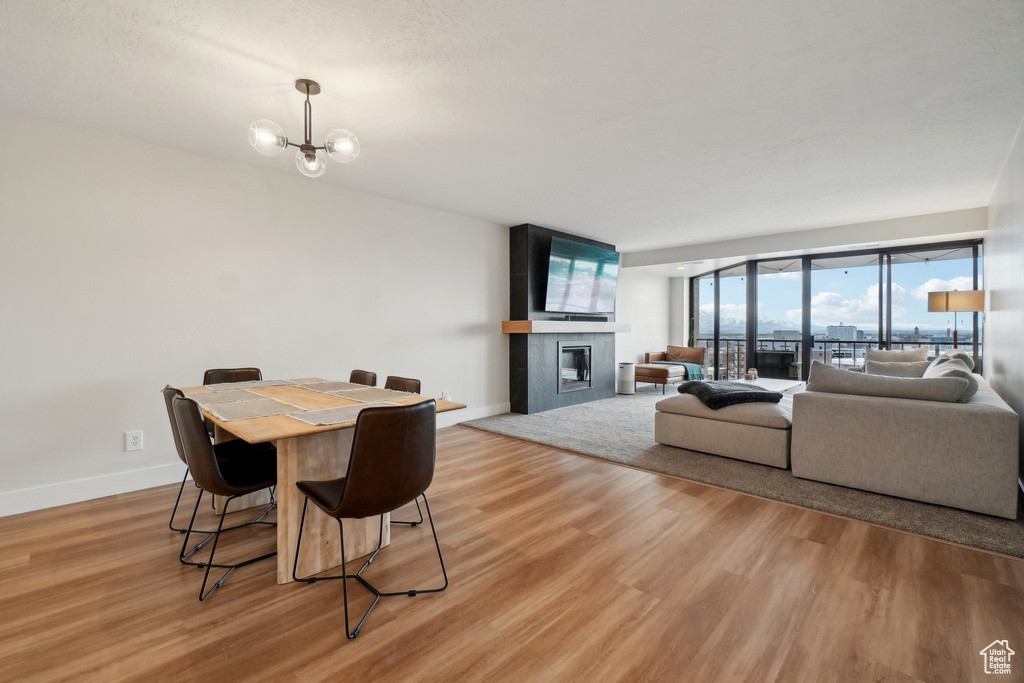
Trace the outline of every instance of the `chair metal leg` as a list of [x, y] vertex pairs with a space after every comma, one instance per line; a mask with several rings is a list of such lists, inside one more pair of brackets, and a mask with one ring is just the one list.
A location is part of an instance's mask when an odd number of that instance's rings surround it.
[[[181, 530], [186, 536], [179, 558], [179, 562], [186, 565], [201, 566], [201, 563], [188, 562], [184, 561], [206, 544], [218, 532], [209, 530], [198, 530], [193, 528], [195, 519], [204, 491], [200, 488], [193, 514], [187, 529]], [[275, 507], [277, 503], [272, 503], [264, 509], [255, 520], [221, 529], [225, 532], [256, 525], [276, 527], [278, 523], [262, 521], [265, 516]], [[193, 534], [206, 534], [205, 538], [186, 552], [189, 536]], [[223, 516], [221, 516], [221, 524], [223, 521]]]
[[[447, 589], [449, 582], [447, 575], [442, 553], [426, 495], [422, 495], [427, 512], [427, 516], [429, 520], [444, 580], [443, 586], [437, 588], [408, 590], [404, 591], [390, 592], [383, 592], [372, 586], [357, 574], [359, 580], [374, 592], [382, 596], [398, 596], [405, 595], [412, 597], [424, 593], [433, 593], [442, 592]], [[361, 574], [362, 568], [359, 573]]]
[[[205, 601], [215, 590], [221, 586], [228, 577], [235, 569], [266, 559], [273, 557], [277, 554], [276, 551], [231, 565], [213, 563], [220, 536], [222, 532], [224, 520], [227, 515], [230, 502], [239, 496], [229, 496], [225, 502], [223, 515], [221, 515], [217, 531], [214, 536], [214, 540], [208, 562], [196, 565], [206, 570], [199, 594], [199, 602]], [[207, 592], [206, 588], [210, 571], [214, 567], [227, 570]]]
[[418, 513], [419, 518], [418, 521], [407, 521], [391, 520], [390, 524], [394, 525], [396, 524], [403, 525], [416, 526], [420, 524], [424, 521], [418, 498], [414, 500]]
[[186, 482], [189, 474], [188, 468], [187, 467], [180, 488], [170, 517], [169, 526], [170, 530], [180, 533], [186, 533], [186, 529], [173, 527], [174, 518], [176, 514], [184, 488]]
[[[371, 612], [382, 597], [401, 596], [413, 597], [419, 594], [441, 592], [447, 589], [449, 583], [440, 546], [427, 497], [423, 494], [423, 501], [427, 511], [427, 517], [430, 522], [433, 537], [444, 579], [443, 586], [436, 588], [411, 590], [392, 592], [381, 591], [366, 580], [361, 574], [373, 561], [382, 548], [383, 528], [383, 517], [381, 517], [378, 546], [355, 574], [351, 575], [347, 573], [347, 559], [345, 551], [343, 520], [338, 519], [341, 543], [342, 563], [342, 572], [341, 576], [315, 577], [299, 577], [296, 571], [305, 515], [308, 504], [308, 497], [304, 504], [296, 550], [296, 558], [293, 567], [293, 580], [311, 583], [329, 580], [341, 580], [343, 587], [343, 601], [346, 635], [349, 640], [357, 637], [362, 626]], [[373, 602], [364, 614], [354, 629], [350, 631], [347, 582], [350, 578], [356, 580], [375, 596]]]

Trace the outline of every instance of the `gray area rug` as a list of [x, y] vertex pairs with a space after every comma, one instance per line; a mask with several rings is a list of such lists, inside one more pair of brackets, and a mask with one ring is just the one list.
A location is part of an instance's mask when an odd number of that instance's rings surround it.
[[534, 442], [638, 468], [747, 493], [841, 516], [996, 552], [1024, 558], [1024, 522], [1009, 520], [797, 478], [787, 470], [657, 444], [653, 441], [655, 404], [663, 397], [658, 387], [640, 388], [634, 396], [618, 395], [612, 398], [530, 415], [506, 414], [469, 421], [461, 424], [480, 430]]

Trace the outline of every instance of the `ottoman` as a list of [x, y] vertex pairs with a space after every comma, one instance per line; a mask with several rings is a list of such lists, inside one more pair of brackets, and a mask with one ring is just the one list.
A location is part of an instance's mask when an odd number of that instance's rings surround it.
[[680, 394], [661, 400], [656, 404], [655, 427], [655, 439], [658, 443], [783, 468], [789, 468], [793, 396], [785, 395], [780, 403], [751, 403], [735, 405], [715, 410], [708, 408], [694, 395]]
[[634, 385], [643, 382], [663, 385], [663, 393], [664, 395], [666, 385], [680, 383], [686, 379], [686, 371], [684, 366], [674, 365], [650, 364], [639, 364], [635, 366]]

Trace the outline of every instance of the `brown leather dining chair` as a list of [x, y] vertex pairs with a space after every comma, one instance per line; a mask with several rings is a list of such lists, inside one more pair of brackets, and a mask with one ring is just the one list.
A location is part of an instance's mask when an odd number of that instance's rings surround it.
[[255, 367], [246, 367], [242, 368], [227, 368], [209, 369], [205, 371], [204, 376], [203, 385], [226, 383], [233, 383], [247, 381], [257, 381], [262, 380], [262, 374], [260, 369]]
[[374, 387], [376, 386], [377, 376], [375, 372], [366, 371], [364, 370], [353, 370], [350, 374], [349, 382]]
[[[168, 526], [173, 531], [184, 534], [189, 529], [174, 526], [174, 520], [186, 482], [190, 473], [176, 419], [174, 415], [172, 401], [175, 396], [184, 398], [184, 394], [179, 390], [168, 385], [162, 391], [169, 419], [173, 440], [177, 454], [186, 467], [185, 473], [174, 505]], [[276, 449], [273, 444], [249, 444], [241, 440], [233, 440], [212, 446], [218, 461], [233, 460], [261, 453], [265, 451], [270, 452], [276, 459]], [[228, 530], [257, 523], [272, 509], [270, 505], [256, 521], [229, 528]], [[192, 554], [197, 547], [185, 554], [180, 560]], [[197, 531], [196, 533], [212, 534], [212, 531]]]
[[[217, 458], [215, 449], [207, 437], [198, 407], [194, 402], [182, 396], [173, 396], [172, 407], [187, 464], [195, 481], [201, 489], [184, 540], [180, 557], [182, 563], [206, 569], [198, 600], [203, 601], [219, 587], [235, 569], [276, 555], [276, 551], [230, 565], [215, 563], [215, 556], [221, 534], [226, 531], [223, 527], [231, 502], [237, 498], [276, 485], [276, 451], [264, 450], [250, 453], [243, 457], [221, 460]], [[215, 532], [209, 558], [206, 562], [185, 562], [184, 557], [192, 533], [199, 533], [193, 529], [203, 492], [226, 497], [225, 505]], [[207, 592], [206, 588], [212, 567], [227, 570]]]
[[393, 376], [388, 376], [385, 383], [385, 389], [420, 394], [421, 384], [420, 380], [416, 379]]
[[[255, 367], [245, 367], [241, 368], [219, 368], [206, 370], [204, 374], [203, 386], [214, 384], [243, 382], [244, 381], [257, 381], [262, 380], [262, 374], [260, 369]], [[210, 438], [214, 438], [215, 434], [215, 426], [211, 421], [204, 420], [205, 426]]]
[[[358, 414], [346, 476], [338, 479], [319, 481], [298, 481], [297, 486], [305, 496], [292, 573], [296, 581], [342, 580], [346, 636], [354, 639], [381, 596], [413, 596], [444, 591], [448, 586], [448, 577], [425, 491], [432, 481], [435, 463], [436, 407], [433, 399], [410, 406], [367, 408]], [[373, 585], [361, 575], [381, 550], [383, 535], [383, 516], [381, 520], [378, 546], [355, 574], [349, 574], [346, 566], [345, 535], [342, 519], [371, 517], [391, 512], [421, 497], [430, 523], [444, 581], [442, 587], [384, 592]], [[341, 539], [341, 576], [319, 577], [299, 577], [297, 573], [305, 516], [310, 500], [327, 515], [338, 520]], [[374, 595], [374, 601], [354, 629], [350, 631], [347, 582], [355, 579]]]

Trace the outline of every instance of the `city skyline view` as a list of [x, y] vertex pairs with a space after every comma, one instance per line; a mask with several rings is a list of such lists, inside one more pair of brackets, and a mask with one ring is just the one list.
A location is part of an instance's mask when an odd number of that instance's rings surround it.
[[[893, 263], [892, 270], [892, 334], [911, 335], [916, 327], [922, 336], [945, 335], [946, 329], [954, 326], [953, 313], [932, 313], [927, 310], [928, 292], [973, 289], [973, 268], [971, 258]], [[878, 261], [871, 265], [813, 270], [811, 274], [811, 328], [817, 334], [823, 334], [827, 326], [852, 325], [861, 330], [866, 338], [876, 338], [878, 331]], [[770, 336], [774, 330], [800, 330], [802, 315], [801, 301], [802, 275], [799, 271], [775, 273], [761, 273], [758, 277], [758, 336]], [[720, 327], [723, 333], [736, 334], [745, 331], [746, 309], [746, 282], [743, 276], [722, 276], [720, 280]], [[712, 278], [699, 280], [698, 304], [700, 313], [698, 328], [702, 337], [710, 336], [714, 312]], [[958, 313], [957, 324], [962, 334], [970, 334], [973, 320], [972, 313]]]

